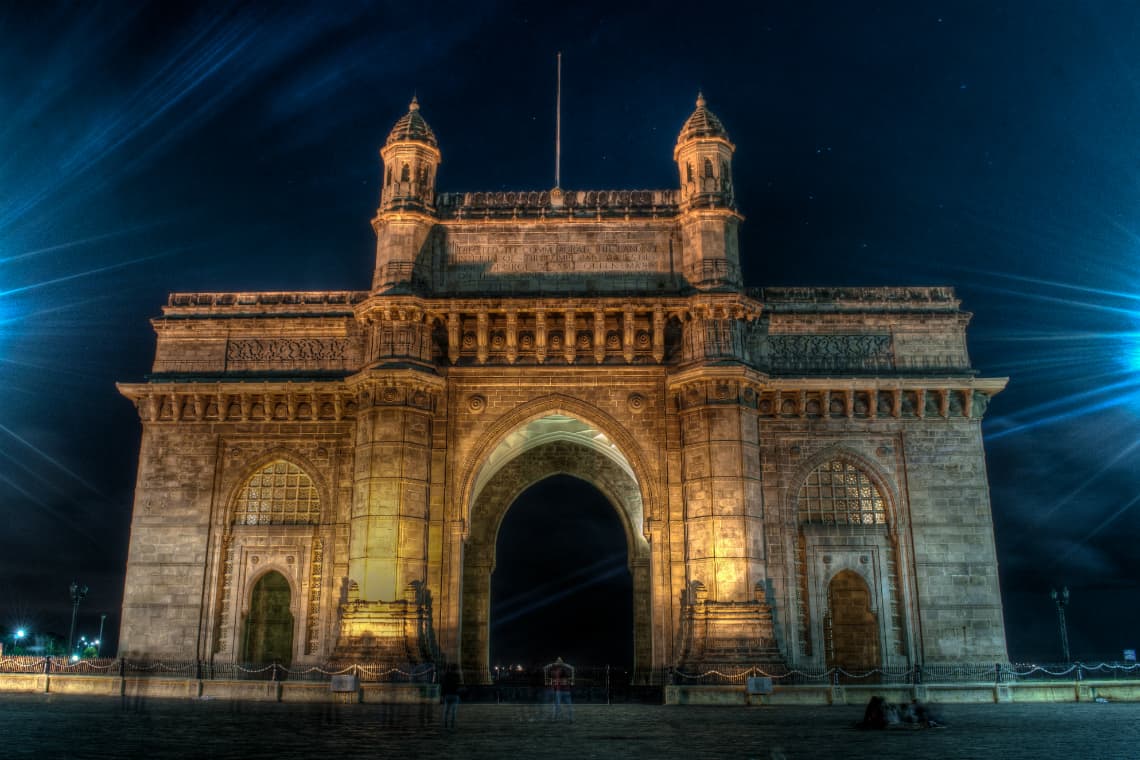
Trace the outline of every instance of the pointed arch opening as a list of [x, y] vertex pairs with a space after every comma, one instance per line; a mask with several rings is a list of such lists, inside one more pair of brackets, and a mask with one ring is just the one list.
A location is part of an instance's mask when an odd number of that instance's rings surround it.
[[242, 649], [242, 659], [250, 663], [261, 664], [274, 662], [287, 667], [292, 663], [294, 634], [294, 616], [292, 612], [292, 592], [289, 582], [281, 573], [272, 570], [262, 575], [251, 588]]
[[629, 670], [633, 659], [633, 587], [626, 536], [616, 509], [598, 488], [579, 478], [558, 473], [530, 486], [512, 502], [500, 525], [495, 548], [495, 561], [491, 579], [490, 630], [490, 660], [493, 668], [521, 664], [542, 664], [560, 656], [580, 665], [611, 665], [615, 673]]
[[881, 667], [881, 661], [878, 618], [873, 608], [871, 591], [866, 582], [859, 574], [851, 570], [843, 570], [836, 574], [828, 585], [825, 625], [826, 663], [829, 668], [840, 668], [848, 673], [861, 675]]
[[[591, 499], [599, 499], [621, 530], [625, 566], [632, 583], [632, 680], [647, 676], [652, 662], [652, 632], [650, 546], [644, 535], [645, 523], [642, 486], [636, 474], [643, 470], [622, 453], [628, 449], [618, 446], [603, 431], [579, 418], [553, 410], [500, 433], [470, 475], [469, 527], [462, 556], [462, 594], [459, 645], [461, 663], [467, 672], [489, 679], [495, 662], [491, 660], [490, 626], [492, 618], [492, 576], [496, 567], [500, 532], [507, 514], [528, 489], [555, 476], [570, 476], [570, 481], [580, 481]], [[573, 559], [567, 573], [590, 567], [585, 572], [597, 572], [591, 566], [601, 558]], [[550, 532], [559, 530], [559, 521], [550, 510], [539, 516]]]
[[908, 663], [911, 634], [900, 562], [899, 540], [894, 509], [898, 494], [882, 471], [855, 451], [836, 446], [817, 453], [801, 470], [788, 517], [796, 522], [795, 565], [797, 581], [795, 591], [798, 653], [820, 664], [855, 672]]

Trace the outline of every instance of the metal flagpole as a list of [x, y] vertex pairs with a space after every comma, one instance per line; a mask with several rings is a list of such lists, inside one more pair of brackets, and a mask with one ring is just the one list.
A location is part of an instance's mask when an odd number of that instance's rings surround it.
[[561, 120], [561, 62], [562, 56], [560, 51], [557, 55], [557, 80], [556, 103], [556, 155], [555, 178], [555, 188], [560, 190], [560, 142]]

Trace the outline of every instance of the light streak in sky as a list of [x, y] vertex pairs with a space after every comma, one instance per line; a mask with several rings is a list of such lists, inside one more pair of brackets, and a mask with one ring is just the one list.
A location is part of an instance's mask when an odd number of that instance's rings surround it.
[[146, 262], [168, 257], [181, 251], [174, 249], [125, 261], [94, 268], [80, 272], [73, 273], [15, 288], [0, 292], [0, 297], [10, 296], [95, 275], [110, 272]]
[[95, 493], [99, 493], [99, 488], [70, 469], [61, 462], [22, 437], [18, 434], [4, 425], [0, 423], [0, 431], [2, 431], [35, 453], [61, 471], [88, 488]]

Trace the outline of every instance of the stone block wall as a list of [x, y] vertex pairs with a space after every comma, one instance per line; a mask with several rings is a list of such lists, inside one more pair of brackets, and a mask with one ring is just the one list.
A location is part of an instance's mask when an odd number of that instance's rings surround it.
[[954, 661], [1006, 662], [1007, 657], [993, 526], [979, 421], [965, 421], [948, 425], [931, 425], [907, 432], [904, 443], [915, 556], [915, 577], [922, 620], [923, 651], [927, 662]]
[[217, 439], [207, 428], [194, 431], [152, 425], [143, 431], [136, 491], [136, 504], [132, 522], [120, 636], [120, 652], [127, 655], [136, 653], [173, 659], [192, 659], [202, 620], [202, 600], [207, 562], [217, 451]]

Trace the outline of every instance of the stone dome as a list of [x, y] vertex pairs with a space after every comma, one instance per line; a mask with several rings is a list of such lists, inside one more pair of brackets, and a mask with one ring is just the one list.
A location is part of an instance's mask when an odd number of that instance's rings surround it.
[[707, 109], [703, 94], [698, 93], [696, 104], [696, 109], [688, 118], [682, 128], [678, 137], [679, 144], [695, 138], [710, 137], [718, 137], [727, 140], [728, 134], [718, 117]]
[[438, 148], [437, 140], [432, 130], [420, 113], [417, 99], [414, 96], [409, 106], [409, 111], [396, 122], [387, 138], [386, 145], [391, 145], [396, 142], [409, 141], [423, 142]]

